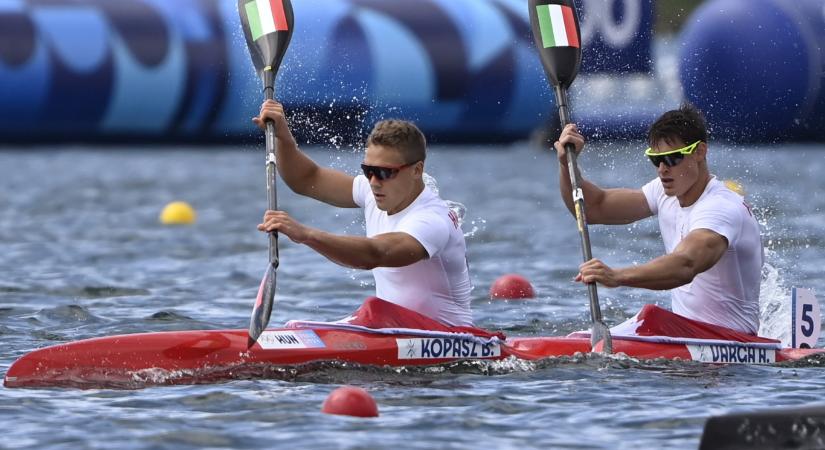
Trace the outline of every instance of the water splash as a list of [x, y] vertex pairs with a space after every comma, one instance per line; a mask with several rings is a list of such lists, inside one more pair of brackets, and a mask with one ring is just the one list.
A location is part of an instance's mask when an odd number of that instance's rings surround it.
[[[457, 215], [459, 226], [463, 227], [467, 209], [465, 205], [459, 202], [445, 199], [447, 206]], [[475, 236], [475, 234], [484, 229], [487, 219], [479, 218], [469, 222], [471, 226], [470, 231], [464, 231], [464, 238], [471, 238]], [[432, 190], [437, 195], [439, 195], [439, 190], [436, 179], [425, 172], [423, 178], [426, 186]]]
[[[465, 215], [467, 210], [465, 205], [459, 202], [445, 199], [445, 201], [450, 209], [458, 218], [459, 227], [463, 225]], [[426, 186], [437, 195], [439, 195], [439, 190], [436, 179], [427, 173], [423, 173], [423, 179]]]
[[[790, 346], [791, 340], [791, 293], [780, 273], [779, 269], [767, 261], [763, 267], [759, 302], [760, 306], [760, 322], [759, 335], [780, 340], [785, 347]], [[768, 253], [775, 253], [766, 251], [766, 261]]]
[[432, 176], [425, 172], [423, 175], [423, 180], [426, 186], [432, 190], [436, 195], [439, 195], [440, 193], [437, 183], [437, 180], [433, 177]]
[[758, 332], [760, 336], [768, 337], [780, 340], [784, 346], [789, 347], [791, 342], [791, 291], [780, 271], [781, 259], [775, 248], [779, 241], [774, 237], [775, 231], [769, 217], [769, 212], [759, 208], [754, 208], [754, 212], [762, 232], [763, 242], [767, 243], [764, 250], [764, 261], [760, 288], [759, 309], [760, 327]]

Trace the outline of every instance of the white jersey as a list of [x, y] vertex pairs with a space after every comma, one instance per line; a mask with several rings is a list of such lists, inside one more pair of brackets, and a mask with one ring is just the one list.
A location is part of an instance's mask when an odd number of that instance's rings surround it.
[[353, 183], [353, 201], [364, 209], [367, 237], [392, 232], [404, 232], [416, 239], [425, 249], [430, 257], [405, 267], [380, 267], [373, 269], [376, 286], [376, 296], [452, 326], [472, 326], [472, 316], [470, 306], [470, 294], [472, 289], [466, 257], [465, 239], [456, 215], [443, 200], [426, 187], [418, 197], [402, 211], [391, 215], [377, 208], [368, 180], [362, 175], [357, 175]]
[[727, 188], [722, 182], [713, 177], [698, 200], [692, 206], [682, 208], [676, 196], [666, 196], [660, 179], [656, 178], [642, 188], [652, 213], [658, 217], [661, 232], [667, 253], [671, 253], [688, 233], [697, 229], [708, 229], [721, 235], [727, 239], [728, 247], [721, 259], [711, 268], [695, 277], [692, 282], [671, 290], [673, 312], [689, 318], [756, 335], [759, 325], [759, 297], [762, 265], [764, 256], [758, 224], [743, 197]]

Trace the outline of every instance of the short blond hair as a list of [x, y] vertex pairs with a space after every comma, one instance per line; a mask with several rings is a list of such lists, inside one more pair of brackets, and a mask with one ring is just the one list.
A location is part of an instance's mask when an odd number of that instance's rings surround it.
[[375, 145], [392, 148], [399, 151], [407, 164], [425, 160], [426, 156], [426, 138], [417, 126], [411, 122], [403, 120], [394, 119], [378, 121], [367, 138], [367, 146]]

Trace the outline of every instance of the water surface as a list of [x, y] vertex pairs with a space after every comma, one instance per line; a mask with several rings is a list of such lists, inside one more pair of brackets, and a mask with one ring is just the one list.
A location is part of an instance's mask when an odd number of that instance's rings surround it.
[[[585, 356], [536, 362], [473, 363], [433, 369], [323, 368], [273, 379], [241, 380], [212, 385], [153, 387], [140, 390], [0, 389], [1, 448], [193, 448], [476, 448], [479, 443], [496, 448], [696, 448], [705, 419], [716, 414], [816, 404], [825, 379], [820, 367], [710, 367], [697, 364]], [[267, 264], [267, 238], [254, 230], [266, 204], [263, 159], [258, 149], [220, 148], [91, 149], [67, 147], [47, 150], [6, 149], [0, 156], [0, 372], [30, 350], [77, 339], [133, 332], [194, 329], [245, 328], [261, 276]], [[571, 281], [581, 258], [575, 222], [563, 207], [557, 190], [558, 168], [553, 154], [523, 145], [488, 147], [433, 147], [426, 166], [444, 197], [465, 205], [464, 224], [474, 285], [473, 305], [476, 324], [512, 335], [557, 335], [588, 327], [586, 289]], [[736, 147], [713, 145], [710, 163], [716, 175], [741, 181], [762, 222], [768, 251], [762, 303], [784, 300], [793, 285], [825, 292], [821, 272], [825, 234], [825, 198], [814, 194], [824, 188], [825, 157], [814, 146]], [[328, 320], [343, 317], [373, 291], [371, 274], [337, 266], [308, 249], [283, 238], [273, 325], [292, 319]], [[586, 176], [605, 186], [637, 187], [655, 176], [653, 167], [641, 156], [642, 143], [596, 143], [579, 161]], [[591, 226], [593, 254], [616, 266], [643, 262], [664, 251], [654, 219], [630, 226]], [[364, 233], [359, 210], [338, 210], [298, 196], [279, 183], [279, 205], [309, 225], [340, 233]], [[330, 391], [346, 383], [368, 389], [379, 403], [381, 418], [369, 420], [321, 414], [319, 408]], [[667, 294], [621, 288], [599, 290], [607, 323], [616, 324], [635, 313], [645, 302], [669, 306]], [[518, 272], [531, 279], [539, 296], [531, 301], [489, 301], [488, 288], [499, 275]], [[198, 222], [191, 227], [164, 227], [156, 220], [164, 204], [183, 199], [197, 208]], [[354, 174], [361, 157], [357, 152], [311, 149], [314, 159]], [[787, 316], [765, 313], [765, 327], [778, 334]]]

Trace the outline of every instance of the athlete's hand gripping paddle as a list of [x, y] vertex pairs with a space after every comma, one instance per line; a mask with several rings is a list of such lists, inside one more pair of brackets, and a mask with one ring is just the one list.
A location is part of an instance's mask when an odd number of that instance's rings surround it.
[[[251, 58], [257, 72], [262, 80], [265, 99], [273, 99], [274, 95], [276, 75], [292, 37], [294, 20], [292, 6], [290, 0], [238, 0], [238, 9], [242, 26]], [[253, 345], [267, 325], [271, 315], [276, 287], [276, 273], [279, 263], [277, 232], [271, 232], [269, 239], [269, 265], [260, 286], [250, 321], [248, 347]], [[266, 177], [268, 209], [277, 210], [276, 174], [277, 170], [275, 129], [273, 121], [267, 121], [265, 134], [266, 146]]]
[[[573, 0], [528, 0], [528, 6], [533, 36], [546, 74], [554, 89], [562, 128], [571, 122], [567, 95], [567, 91], [578, 73], [581, 61], [581, 45], [579, 24]], [[584, 199], [577, 168], [577, 155], [572, 144], [565, 145], [578, 229], [581, 239], [582, 253], [585, 262], [592, 259], [591, 247], [586, 219]], [[591, 335], [591, 345], [595, 348], [601, 341], [603, 353], [612, 353], [612, 341], [609, 329], [603, 322], [595, 283], [587, 283], [592, 324]]]

